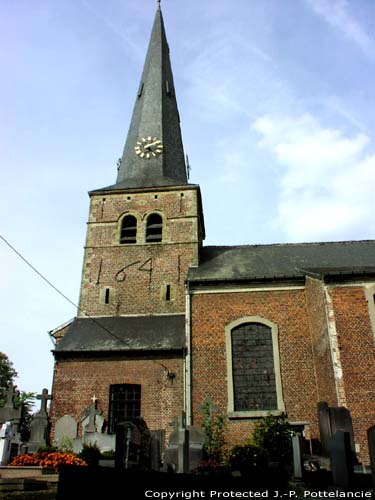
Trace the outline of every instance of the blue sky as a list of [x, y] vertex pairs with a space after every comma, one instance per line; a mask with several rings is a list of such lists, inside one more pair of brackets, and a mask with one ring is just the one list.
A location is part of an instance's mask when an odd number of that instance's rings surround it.
[[[208, 245], [218, 245], [375, 239], [375, 110], [375, 2], [371, 0], [192, 0], [188, 2], [163, 0], [162, 8], [169, 42], [184, 143], [192, 168], [190, 182], [201, 184]], [[0, 234], [6, 237], [33, 265], [75, 303], [78, 299], [89, 200], [87, 192], [115, 182], [117, 160], [122, 154], [156, 8], [155, 0], [63, 0], [15, 0], [0, 3], [0, 155], [2, 183]], [[50, 350], [54, 347], [46, 333], [75, 315], [75, 309], [44, 282], [0, 241], [0, 252], [2, 268], [0, 350], [8, 354], [19, 374], [18, 387], [33, 392], [51, 387], [53, 360]]]

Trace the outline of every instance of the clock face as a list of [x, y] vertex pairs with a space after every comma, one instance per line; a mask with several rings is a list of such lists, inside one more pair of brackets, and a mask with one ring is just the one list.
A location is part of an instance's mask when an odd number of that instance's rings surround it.
[[137, 141], [136, 145], [134, 149], [136, 154], [141, 158], [147, 159], [154, 158], [160, 155], [163, 151], [163, 145], [160, 139], [155, 138], [157, 137], [147, 136], [149, 137], [144, 137]]

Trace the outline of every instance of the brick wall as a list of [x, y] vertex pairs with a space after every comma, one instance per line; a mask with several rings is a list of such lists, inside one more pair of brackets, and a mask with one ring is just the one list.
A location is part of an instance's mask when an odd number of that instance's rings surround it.
[[[185, 279], [189, 266], [197, 264], [199, 243], [203, 223], [199, 215], [199, 191], [195, 185], [172, 188], [116, 192], [108, 194], [91, 193], [91, 199], [82, 277], [79, 316], [84, 316], [83, 310], [91, 316], [173, 314], [185, 312]], [[85, 408], [91, 403], [90, 398], [95, 394], [98, 399], [98, 406], [108, 420], [109, 385], [114, 384], [142, 384], [141, 413], [151, 430], [164, 429], [170, 432], [172, 420], [180, 415], [183, 405], [182, 358], [162, 359], [150, 353], [148, 358], [140, 359], [118, 355], [111, 357], [106, 354], [85, 356], [79, 359], [74, 355], [57, 358], [55, 365], [51, 414], [53, 426], [59, 417], [69, 414], [79, 421]], [[163, 242], [145, 243], [147, 217], [151, 213], [159, 213], [163, 220]], [[137, 244], [120, 244], [121, 222], [126, 213], [137, 218]], [[173, 380], [167, 378], [166, 368], [177, 374]]]
[[338, 406], [336, 392], [331, 351], [327, 321], [327, 314], [324, 288], [324, 284], [321, 280], [308, 277], [306, 279], [306, 293], [307, 311], [314, 358], [317, 395], [318, 401], [322, 401], [326, 402], [331, 406]]
[[[311, 421], [313, 438], [318, 438], [317, 414], [316, 410], [317, 400], [317, 391], [305, 293], [304, 289], [292, 289], [283, 291], [271, 290], [248, 292], [204, 294], [192, 294], [192, 401], [194, 422], [198, 424], [201, 420], [199, 405], [209, 396], [213, 398], [213, 403], [226, 412], [228, 399], [225, 334], [225, 326], [233, 321], [245, 316], [260, 316], [278, 325], [278, 333], [283, 397], [287, 414], [290, 421]], [[228, 419], [228, 444], [242, 443], [249, 435], [253, 427], [254, 419]]]
[[[80, 300], [80, 307], [91, 315], [162, 314], [183, 313], [185, 309], [185, 292], [184, 281], [189, 267], [198, 263], [199, 236], [201, 231], [199, 216], [198, 197], [197, 188], [183, 188], [165, 191], [113, 193], [105, 197], [99, 195], [92, 195], [86, 243]], [[145, 237], [147, 216], [154, 212], [161, 214], [163, 221], [163, 239], [161, 243], [145, 244]], [[119, 244], [121, 221], [124, 214], [133, 214], [138, 220], [137, 244]], [[105, 288], [109, 288], [109, 304], [104, 304]], [[170, 300], [165, 299], [166, 284], [170, 286]]]
[[375, 424], [375, 356], [374, 339], [369, 314], [368, 304], [366, 299], [364, 287], [360, 286], [331, 286], [329, 289], [335, 314], [336, 327], [340, 348], [340, 353], [347, 405], [352, 415], [355, 439], [360, 448], [360, 459], [368, 464], [368, 454], [366, 430]]
[[[144, 418], [150, 430], [166, 429], [167, 435], [172, 429], [171, 422], [180, 415], [183, 408], [183, 373], [182, 360], [178, 358], [144, 359], [128, 359], [118, 356], [105, 359], [98, 357], [74, 358], [57, 360], [54, 367], [53, 404], [51, 410], [52, 436], [56, 420], [66, 414], [72, 415], [79, 423], [84, 411], [91, 403], [91, 399], [94, 394], [98, 398], [97, 405], [98, 409], [102, 411], [104, 418], [108, 421], [109, 388], [110, 384], [141, 384], [141, 414]], [[174, 372], [176, 377], [172, 380], [167, 377], [167, 370]], [[83, 432], [80, 426], [79, 432]]]

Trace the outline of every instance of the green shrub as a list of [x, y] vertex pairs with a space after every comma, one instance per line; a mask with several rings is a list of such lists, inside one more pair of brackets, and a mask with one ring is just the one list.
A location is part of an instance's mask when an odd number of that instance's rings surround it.
[[45, 445], [38, 448], [37, 453], [42, 453], [46, 452], [49, 453], [53, 453], [58, 451], [57, 447]]
[[96, 443], [92, 444], [84, 444], [82, 450], [79, 455], [79, 457], [85, 461], [89, 466], [93, 466], [98, 465], [99, 460], [101, 457], [101, 452], [99, 448]]
[[237, 470], [241, 471], [241, 475], [253, 472], [257, 469], [265, 469], [267, 465], [267, 456], [263, 450], [257, 446], [253, 444], [248, 443], [243, 445], [237, 445], [232, 448], [229, 453], [228, 460], [228, 465], [231, 470]]
[[201, 406], [201, 411], [203, 415], [202, 427], [204, 432], [204, 442], [203, 447], [204, 457], [218, 463], [223, 459], [223, 450], [225, 443], [225, 437], [226, 423], [224, 414], [217, 410], [213, 410], [212, 401], [209, 397]]
[[286, 416], [284, 413], [279, 416], [268, 415], [257, 422], [252, 437], [252, 443], [261, 449], [266, 454], [270, 461], [288, 463], [290, 463], [292, 455], [291, 434], [291, 429]]
[[58, 451], [62, 453], [72, 453], [73, 451], [73, 441], [67, 436], [62, 436], [59, 441], [58, 444]]

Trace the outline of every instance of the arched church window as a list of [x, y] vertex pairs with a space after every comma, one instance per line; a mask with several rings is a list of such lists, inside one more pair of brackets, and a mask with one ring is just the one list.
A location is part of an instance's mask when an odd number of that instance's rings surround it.
[[281, 381], [278, 351], [277, 327], [272, 323], [259, 317], [260, 321], [242, 321], [235, 321], [226, 328], [228, 359], [228, 379], [229, 383], [228, 392], [228, 412], [233, 412], [233, 416], [260, 416], [272, 412], [279, 412], [284, 410], [282, 398]]
[[149, 215], [147, 219], [146, 230], [146, 243], [161, 242], [162, 240], [162, 236], [163, 224], [162, 217], [158, 214], [154, 213]]
[[123, 218], [121, 226], [120, 243], [123, 244], [135, 244], [137, 235], [137, 218], [132, 215], [127, 215]]

